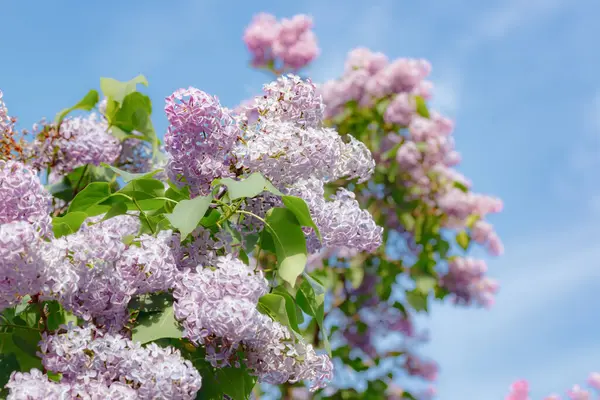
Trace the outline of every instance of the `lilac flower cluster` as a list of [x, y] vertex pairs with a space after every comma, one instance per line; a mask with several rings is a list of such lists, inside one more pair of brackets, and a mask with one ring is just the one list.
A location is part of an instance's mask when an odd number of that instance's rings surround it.
[[118, 139], [111, 134], [108, 124], [93, 112], [86, 117], [67, 117], [60, 126], [60, 132], [54, 125], [40, 124], [41, 130], [37, 133], [37, 137], [30, 147], [33, 168], [40, 170], [51, 167], [55, 177], [67, 174], [76, 168], [88, 164], [97, 166], [103, 163], [111, 164], [117, 160], [121, 151], [121, 145]]
[[[360, 182], [368, 180], [374, 171], [375, 164], [370, 152], [364, 144], [352, 138], [347, 144], [335, 130], [323, 127], [322, 122], [324, 107], [321, 97], [316, 93], [316, 88], [310, 80], [304, 81], [296, 76], [291, 75], [281, 77], [275, 82], [265, 86], [264, 96], [256, 98], [254, 104], [241, 114], [241, 124], [245, 132], [244, 141], [235, 148], [239, 167], [263, 174], [284, 192], [301, 197], [308, 203], [313, 218], [323, 237], [323, 245], [330, 247], [354, 247], [361, 250], [373, 251], [382, 244], [382, 228], [377, 227], [369, 213], [361, 209], [350, 193], [342, 190], [329, 201], [324, 200], [324, 184], [341, 178], [356, 179]], [[309, 238], [310, 251], [318, 251], [321, 246], [313, 233]], [[255, 118], [248, 118], [250, 112]]]
[[[268, 284], [260, 272], [255, 272], [241, 261], [230, 256], [217, 257], [213, 266], [199, 266], [194, 270], [187, 270], [181, 275], [174, 292], [175, 299], [174, 308], [176, 318], [181, 321], [184, 328], [184, 336], [193, 342], [207, 346], [207, 359], [215, 366], [221, 366], [244, 362], [262, 382], [277, 384], [305, 380], [312, 381], [314, 389], [324, 386], [326, 381], [330, 380], [333, 367], [328, 357], [316, 354], [312, 348], [294, 337], [288, 329], [257, 310], [258, 299], [268, 292]], [[244, 350], [245, 358], [241, 360], [236, 359], [237, 350]]]
[[48, 236], [51, 232], [51, 218], [49, 214], [51, 207], [51, 196], [43, 187], [35, 172], [21, 163], [13, 161], [8, 161], [0, 160], [0, 199], [2, 199], [3, 207], [0, 211], [0, 224], [3, 224], [15, 221], [24, 221], [34, 226], [42, 236]]
[[53, 262], [53, 273], [49, 278], [47, 284], [47, 294], [58, 298], [62, 305], [76, 315], [107, 330], [120, 330], [126, 322], [128, 317], [127, 305], [133, 296], [148, 293], [167, 290], [172, 286], [177, 269], [174, 257], [169, 246], [171, 242], [172, 231], [161, 231], [157, 237], [142, 235], [134, 243], [127, 245], [122, 242], [125, 235], [136, 235], [139, 229], [139, 221], [134, 217], [125, 215], [116, 217], [100, 222], [102, 216], [89, 219], [78, 232], [55, 240], [52, 246], [62, 255]]
[[[120, 169], [133, 173], [141, 173], [150, 172], [154, 166], [152, 158], [152, 145], [150, 142], [136, 138], [128, 138], [122, 142], [122, 148], [117, 163]], [[133, 135], [139, 136], [139, 134], [133, 131]]]
[[201, 377], [190, 362], [182, 357], [179, 351], [170, 347], [162, 348], [153, 343], [144, 348], [120, 335], [104, 334], [92, 327], [76, 327], [71, 325], [62, 327], [68, 331], [54, 335], [44, 334], [40, 343], [42, 362], [46, 369], [62, 375], [60, 382], [52, 382], [39, 371], [34, 369], [29, 373], [14, 372], [7, 386], [11, 391], [9, 397], [14, 399], [31, 398], [57, 399], [66, 398], [101, 399], [107, 398], [116, 399], [194, 399], [201, 386]]
[[315, 35], [312, 31], [312, 19], [305, 15], [297, 15], [290, 19], [277, 20], [272, 14], [261, 13], [256, 15], [244, 33], [243, 39], [252, 56], [252, 64], [256, 67], [267, 67], [271, 65], [280, 72], [291, 70], [295, 71], [305, 66], [318, 56], [319, 52]]
[[486, 307], [492, 306], [494, 302], [494, 296], [498, 290], [498, 284], [493, 280], [486, 277], [487, 267], [485, 261], [472, 258], [464, 258], [456, 257], [449, 262], [447, 271], [440, 279], [440, 286], [448, 290], [456, 303], [469, 305], [470, 304], [477, 304]]
[[166, 99], [165, 111], [170, 124], [165, 137], [165, 148], [169, 156], [166, 171], [168, 176], [172, 181], [180, 186], [188, 185], [193, 196], [207, 194], [214, 179], [231, 176], [230, 167], [230, 151], [238, 138], [239, 132], [237, 126], [227, 110], [222, 107], [217, 99], [198, 89], [197, 88], [179, 89]]
[[[360, 108], [376, 108], [382, 115], [385, 125], [386, 136], [382, 137], [380, 149], [374, 156], [382, 166], [399, 169], [397, 181], [408, 188], [407, 201], [419, 199], [444, 215], [442, 222], [444, 228], [459, 230], [469, 228], [474, 242], [484, 245], [492, 255], [500, 255], [503, 251], [502, 242], [490, 223], [484, 220], [487, 216], [502, 211], [502, 202], [498, 198], [471, 192], [471, 182], [453, 168], [460, 162], [460, 155], [455, 149], [452, 136], [453, 122], [432, 110], [426, 118], [418, 106], [419, 97], [427, 100], [431, 98], [433, 85], [427, 79], [432, 67], [425, 59], [400, 59], [389, 61], [385, 55], [359, 47], [348, 54], [345, 71], [340, 79], [329, 81], [320, 88], [326, 107], [326, 118], [333, 118], [341, 114], [351, 101]], [[388, 214], [387, 224], [405, 236], [409, 245], [414, 236], [397, 217], [392, 209]], [[471, 286], [476, 287], [484, 283], [488, 294], [494, 293], [496, 284], [478, 276]], [[390, 151], [396, 151], [394, 167], [383, 155]], [[471, 222], [473, 217], [477, 218], [476, 223]]]
[[[600, 393], [600, 373], [592, 372], [588, 378], [587, 383], [592, 390], [587, 390], [583, 387], [577, 384], [573, 385], [570, 390], [566, 391], [567, 398], [571, 400], [591, 400], [593, 397], [593, 393], [598, 394]], [[528, 381], [524, 380], [518, 380], [511, 385], [509, 394], [505, 398], [505, 400], [529, 400], [531, 399], [529, 395], [530, 390]], [[564, 398], [561, 395], [553, 394], [545, 397], [544, 400], [560, 400]]]
[[23, 295], [39, 292], [44, 284], [47, 267], [46, 259], [47, 249], [47, 244], [32, 225], [23, 220], [0, 224], [0, 311], [19, 303]]
[[0, 160], [0, 196], [3, 206], [0, 210], [0, 284], [0, 310], [17, 304], [24, 295], [36, 293], [41, 289], [47, 269], [46, 256], [48, 252], [48, 243], [43, 239], [52, 236], [50, 212], [51, 204], [51, 197], [45, 190], [35, 173], [19, 162]]
[[5, 387], [10, 391], [6, 400], [40, 399], [51, 400], [57, 400], [78, 398], [87, 400], [106, 399], [135, 400], [139, 398], [135, 390], [125, 384], [118, 382], [113, 383], [109, 386], [94, 380], [86, 383], [78, 383], [72, 384], [52, 381], [47, 376], [37, 369], [33, 369], [29, 372], [13, 372], [9, 381]]
[[322, 247], [314, 233], [310, 235], [307, 244], [311, 252], [319, 251], [323, 247], [345, 251], [352, 249], [370, 252], [374, 252], [382, 243], [383, 228], [376, 225], [372, 217], [367, 210], [363, 210], [356, 199], [354, 193], [342, 188], [327, 201], [324, 197], [324, 189], [322, 181], [315, 179], [300, 181], [288, 189], [289, 194], [301, 197], [306, 201], [311, 212], [311, 217], [319, 229], [322, 237]]
[[3, 93], [0, 89], [0, 134], [7, 134], [11, 132], [14, 124], [12, 118], [8, 115], [8, 110], [3, 100]]
[[216, 262], [218, 255], [218, 251], [222, 249], [227, 249], [229, 243], [226, 237], [215, 237], [210, 230], [200, 226], [194, 230], [184, 242], [181, 243], [179, 235], [175, 235], [171, 243], [171, 248], [177, 261], [177, 266], [181, 269], [195, 268], [199, 265], [212, 265]]

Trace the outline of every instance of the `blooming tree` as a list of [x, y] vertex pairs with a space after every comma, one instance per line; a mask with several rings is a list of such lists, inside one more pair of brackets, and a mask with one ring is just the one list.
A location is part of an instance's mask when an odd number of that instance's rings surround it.
[[[453, 122], [426, 106], [432, 94], [429, 62], [411, 59], [388, 60], [385, 55], [360, 48], [349, 53], [342, 77], [319, 86], [297, 74], [320, 54], [310, 18], [302, 15], [283, 20], [261, 13], [243, 33], [254, 67], [273, 72], [273, 81], [265, 85], [262, 93], [233, 110], [223, 107], [217, 98], [194, 87], [180, 89], [165, 98], [164, 110], [169, 124], [162, 144], [152, 124], [152, 101], [137, 88], [148, 83], [142, 75], [124, 83], [106, 77], [74, 106], [60, 111], [52, 122], [43, 120], [28, 131], [18, 131], [0, 93], [0, 382], [7, 399], [246, 399], [262, 395], [258, 383], [279, 385], [283, 398], [388, 399], [433, 397], [434, 387], [413, 394], [397, 384], [404, 374], [435, 382], [438, 365], [419, 356], [415, 347], [427, 337], [414, 326], [414, 313], [427, 312], [430, 301], [448, 299], [458, 305], [491, 306], [498, 284], [485, 276], [486, 263], [467, 254], [476, 243], [498, 256], [503, 246], [486, 217], [501, 210], [501, 200], [472, 192], [469, 180], [453, 169], [461, 161], [452, 141]], [[347, 371], [366, 382], [366, 392], [345, 386]], [[527, 383], [514, 384], [509, 400], [527, 399]], [[571, 399], [583, 399], [583, 389], [572, 389]]]
[[[353, 371], [345, 375], [318, 396], [347, 399], [372, 397], [407, 398], [434, 396], [433, 386], [422, 393], [410, 393], [395, 384], [407, 375], [434, 382], [437, 375], [437, 364], [418, 355], [415, 347], [427, 337], [414, 326], [414, 313], [427, 311], [431, 299], [448, 300], [460, 306], [491, 306], [498, 287], [496, 282], [486, 277], [485, 261], [470, 257], [468, 253], [474, 245], [484, 246], [492, 255], [500, 255], [503, 250], [501, 241], [486, 217], [502, 210], [502, 202], [497, 198], [472, 192], [472, 183], [454, 168], [461, 160], [452, 140], [453, 122], [427, 106], [433, 92], [433, 84], [426, 80], [432, 68], [426, 60], [402, 58], [390, 61], [384, 54], [357, 47], [349, 53], [341, 77], [318, 86], [323, 99], [325, 125], [333, 129], [349, 144], [364, 144], [376, 163], [373, 174], [368, 180], [355, 178], [349, 186], [345, 180], [329, 180], [324, 191], [331, 193], [347, 187], [346, 197], [370, 212], [376, 225], [383, 227], [383, 245], [371, 248], [348, 245], [369, 239], [348, 229], [343, 240], [325, 243], [324, 248], [310, 256], [308, 269], [323, 282], [332, 299], [324, 313], [325, 325], [332, 325], [333, 359]], [[271, 15], [259, 14], [246, 28], [244, 40], [252, 56], [252, 65], [275, 74], [297, 73], [319, 54], [317, 44], [306, 31], [313, 24], [309, 17], [301, 15], [279, 21]], [[347, 386], [346, 380], [367, 379], [367, 390], [363, 393]], [[251, 116], [262, 112], [250, 103], [243, 103], [237, 110]], [[322, 222], [315, 207], [310, 210], [318, 225], [329, 219], [329, 213], [324, 213]], [[313, 343], [317, 347], [321, 342], [316, 325]], [[282, 43], [286, 43], [291, 52], [281, 51]], [[299, 391], [288, 391], [288, 397], [298, 396]], [[289, 52], [296, 56], [290, 61]]]

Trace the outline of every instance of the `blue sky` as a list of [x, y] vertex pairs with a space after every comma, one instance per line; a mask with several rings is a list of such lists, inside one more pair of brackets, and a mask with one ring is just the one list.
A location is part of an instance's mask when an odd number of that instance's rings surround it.
[[163, 98], [179, 87], [195, 86], [216, 95], [230, 107], [256, 92], [267, 76], [246, 67], [248, 58], [240, 36], [253, 13], [265, 10], [282, 17], [301, 12], [312, 14], [323, 53], [307, 74], [319, 82], [340, 74], [347, 51], [359, 45], [386, 52], [391, 57], [424, 57], [432, 61], [436, 108], [456, 119], [456, 141], [464, 159], [460, 169], [474, 181], [476, 190], [503, 197], [506, 210], [493, 220], [506, 244], [506, 256], [490, 261], [491, 275], [501, 280], [502, 290], [492, 311], [467, 310], [438, 305], [425, 324], [431, 328], [432, 342], [423, 350], [440, 362], [439, 400], [502, 400], [511, 381], [521, 377], [531, 380], [534, 400], [550, 392], [562, 392], [574, 383], [583, 383], [589, 372], [600, 368], [600, 342], [594, 333], [600, 326], [596, 319], [600, 277], [600, 191], [595, 172], [600, 166], [600, 54], [593, 38], [600, 36], [600, 3], [593, 0], [457, 0], [444, 2], [323, 0], [229, 2], [226, 6], [216, 1], [120, 1], [84, 2], [71, 0], [59, 2], [2, 1], [0, 82], [10, 113], [20, 118], [22, 128], [75, 102], [90, 88], [97, 88], [100, 75], [125, 80], [143, 72], [151, 82], [148, 91], [155, 103], [157, 127], [162, 130], [167, 124], [161, 111]]

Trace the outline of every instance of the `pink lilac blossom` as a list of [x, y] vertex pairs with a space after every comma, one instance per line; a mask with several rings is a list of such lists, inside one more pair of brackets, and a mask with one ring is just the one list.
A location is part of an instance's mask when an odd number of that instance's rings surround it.
[[13, 119], [9, 116], [7, 108], [3, 99], [3, 93], [0, 89], [0, 134], [6, 134], [11, 132], [14, 124]]
[[470, 216], [476, 215], [480, 220], [473, 228], [474, 241], [484, 245], [494, 256], [503, 252], [502, 243], [490, 224], [484, 221], [485, 216], [502, 211], [502, 202], [496, 198], [461, 190], [456, 184], [470, 188], [471, 184], [453, 168], [460, 160], [460, 155], [454, 150], [454, 143], [451, 135], [454, 127], [452, 121], [431, 110], [428, 117], [422, 116], [416, 106], [416, 96], [422, 96], [428, 99], [431, 95], [431, 83], [425, 80], [432, 68], [427, 61], [418, 59], [398, 59], [390, 62], [383, 54], [359, 47], [348, 54], [345, 71], [341, 78], [328, 82], [319, 88], [326, 106], [326, 118], [331, 119], [341, 115], [349, 102], [354, 102], [360, 107], [371, 107], [380, 100], [384, 106], [382, 116], [387, 123], [396, 126], [397, 131], [392, 130], [383, 138], [380, 153], [373, 154], [380, 164], [387, 165], [380, 155], [396, 146], [397, 150], [395, 159], [401, 169], [405, 185], [414, 189], [407, 199], [418, 198], [435, 207], [439, 207], [448, 217], [445, 221], [445, 228], [460, 229], [465, 227]]
[[19, 303], [23, 296], [36, 294], [42, 290], [49, 267], [48, 258], [48, 243], [43, 240], [33, 226], [25, 221], [16, 221], [0, 224], [0, 311]]
[[474, 304], [486, 307], [493, 305], [495, 295], [498, 289], [498, 284], [493, 280], [484, 276], [487, 270], [487, 266], [484, 260], [469, 258], [463, 258], [457, 257], [448, 262], [448, 271], [440, 277], [440, 286], [449, 291], [455, 303], [467, 305]]
[[268, 285], [261, 272], [256, 272], [242, 262], [229, 255], [218, 257], [212, 266], [199, 266], [194, 270], [185, 270], [180, 276], [174, 292], [175, 301], [174, 306], [175, 317], [180, 320], [184, 329], [184, 336], [196, 344], [204, 344], [207, 348], [207, 358], [214, 366], [237, 365], [236, 350], [243, 349], [245, 354], [244, 364], [263, 382], [277, 384], [305, 380], [312, 381], [314, 389], [324, 386], [326, 381], [331, 379], [332, 365], [328, 357], [317, 355], [310, 345], [306, 345], [292, 336], [289, 330], [257, 310], [258, 299], [268, 292]]
[[217, 99], [198, 89], [191, 88], [185, 89], [179, 89], [166, 99], [165, 111], [170, 124], [165, 137], [165, 149], [169, 156], [166, 167], [166, 172], [170, 180], [179, 186], [189, 186], [192, 196], [207, 194], [210, 189], [211, 182], [217, 178], [232, 176], [230, 169], [230, 151], [239, 136], [239, 131], [227, 109], [222, 107]]
[[304, 14], [297, 15], [290, 19], [277, 20], [273, 15], [262, 13], [255, 16], [245, 31], [243, 39], [252, 56], [252, 64], [256, 67], [268, 67], [271, 63], [279, 72], [290, 70], [295, 71], [305, 66], [318, 56], [319, 52], [315, 35], [312, 31], [312, 19]]
[[112, 218], [105, 221], [100, 221], [102, 216], [89, 220], [74, 234], [62, 237], [53, 241], [53, 247], [60, 256], [53, 262], [53, 272], [46, 283], [48, 296], [56, 296], [65, 308], [87, 321], [93, 321], [98, 326], [108, 330], [120, 330], [128, 319], [127, 305], [133, 296], [168, 289], [172, 286], [177, 269], [174, 256], [170, 250], [172, 231], [162, 231], [155, 237], [144, 235], [127, 246], [123, 241], [124, 236], [138, 234], [139, 222], [136, 217], [124, 215]]
[[[518, 380], [511, 385], [509, 394], [504, 398], [507, 400], [530, 400], [529, 393], [530, 389], [529, 384], [526, 380]], [[570, 390], [566, 391], [567, 398], [571, 400], [592, 400], [592, 393], [578, 385], [574, 385]], [[588, 384], [595, 390], [597, 394], [600, 393], [600, 390], [597, 379], [600, 374], [593, 372], [588, 380]], [[562, 396], [555, 394], [544, 397], [544, 400], [561, 400]]]
[[[71, 324], [60, 327], [67, 332], [53, 335], [44, 334], [40, 343], [42, 362], [47, 370], [62, 374], [61, 383], [70, 385], [75, 389], [90, 390], [85, 386], [92, 382], [110, 387], [116, 383], [124, 384], [130, 389], [134, 389], [138, 399], [174, 398], [183, 399], [194, 399], [201, 386], [201, 377], [190, 362], [182, 357], [179, 351], [171, 347], [161, 348], [153, 342], [144, 347], [118, 334], [105, 334], [94, 327], [76, 327]], [[123, 390], [126, 395], [132, 390]]]
[[44, 188], [35, 172], [20, 162], [0, 160], [0, 196], [3, 206], [0, 210], [0, 224], [3, 224], [15, 221], [25, 221], [35, 227], [42, 236], [47, 236], [52, 234], [50, 213], [51, 209], [51, 196]]
[[[117, 161], [117, 164], [120, 169], [133, 173], [141, 173], [150, 172], [154, 167], [152, 156], [152, 145], [150, 142], [136, 138], [128, 138], [122, 142], [122, 147], [121, 152]], [[133, 135], [139, 135], [138, 133], [134, 132]]]
[[411, 376], [415, 376], [420, 377], [428, 381], [436, 381], [438, 372], [438, 367], [436, 363], [432, 361], [428, 361], [418, 358], [415, 354], [410, 354], [406, 357], [405, 364], [405, 369], [407, 373]]
[[[375, 251], [382, 243], [383, 228], [376, 225], [372, 217], [367, 210], [361, 209], [353, 193], [344, 189], [340, 189], [327, 201], [324, 197], [324, 190], [322, 182], [313, 179], [308, 181], [299, 181], [289, 189], [289, 193], [303, 198], [307, 203], [311, 212], [311, 217], [321, 232], [323, 246], [333, 248], [351, 248], [371, 252]], [[311, 252], [319, 251], [320, 247], [316, 241], [312, 240]]]
[[44, 129], [50, 128], [50, 134], [46, 135], [42, 132], [38, 133], [37, 138], [32, 144], [31, 149], [32, 165], [35, 169], [40, 170], [51, 167], [55, 176], [61, 176], [69, 173], [78, 167], [88, 164], [98, 166], [102, 163], [112, 164], [118, 159], [121, 152], [121, 145], [118, 139], [112, 135], [107, 122], [99, 118], [94, 112], [85, 117], [68, 117], [60, 124], [60, 131], [56, 133], [56, 127], [43, 123], [39, 125]]
[[51, 400], [77, 399], [88, 400], [110, 399], [117, 400], [137, 400], [141, 399], [136, 390], [125, 384], [120, 382], [115, 382], [109, 385], [103, 383], [95, 380], [78, 383], [69, 383], [52, 381], [40, 371], [33, 368], [30, 372], [13, 372], [9, 381], [5, 387], [10, 390], [6, 400], [38, 399]]

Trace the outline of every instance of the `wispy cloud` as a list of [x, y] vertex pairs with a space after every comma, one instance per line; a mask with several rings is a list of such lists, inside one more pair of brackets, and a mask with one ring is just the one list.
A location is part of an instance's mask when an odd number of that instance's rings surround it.
[[475, 21], [471, 27], [467, 31], [463, 38], [457, 43], [458, 50], [464, 51], [468, 51], [477, 47], [487, 42], [506, 38], [508, 35], [516, 33], [520, 29], [540, 22], [555, 14], [561, 7], [567, 3], [565, 0], [511, 0], [505, 2], [502, 6], [485, 12], [475, 16]]
[[[541, 232], [533, 237], [516, 237], [507, 244], [507, 256], [493, 262], [492, 271], [501, 281], [502, 289], [492, 310], [463, 310], [442, 306], [435, 308], [428, 325], [434, 334], [428, 349], [438, 360], [447, 374], [442, 373], [440, 384], [440, 399], [444, 400], [443, 394], [483, 400], [501, 398], [511, 381], [520, 377], [532, 379], [532, 386], [537, 383], [545, 388], [556, 385], [556, 391], [584, 378], [593, 366], [592, 360], [600, 360], [600, 346], [590, 348], [588, 355], [571, 346], [565, 346], [565, 338], [571, 337], [574, 329], [582, 329], [573, 322], [564, 323], [575, 312], [583, 321], [595, 314], [595, 306], [587, 303], [586, 299], [591, 298], [600, 290], [600, 248], [596, 245], [600, 230], [597, 219], [574, 225], [559, 232]], [[572, 364], [574, 357], [585, 358], [578, 364]], [[580, 341], [585, 339], [584, 332], [577, 332]], [[551, 376], [556, 379], [549, 385], [547, 376]], [[582, 348], [589, 345], [583, 340]]]

